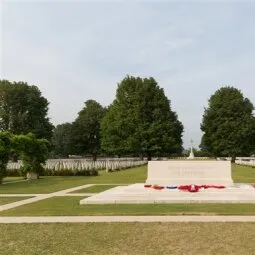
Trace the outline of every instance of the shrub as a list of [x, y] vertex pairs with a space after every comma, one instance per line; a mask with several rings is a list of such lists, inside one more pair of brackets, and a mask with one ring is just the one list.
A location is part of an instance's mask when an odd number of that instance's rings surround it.
[[46, 160], [49, 153], [50, 145], [50, 144], [47, 140], [43, 139], [37, 139], [34, 134], [30, 133], [26, 135], [15, 135], [13, 139], [13, 144], [15, 149], [21, 154], [21, 158], [23, 162], [22, 172], [23, 174], [30, 173], [37, 173], [37, 177], [38, 179], [39, 175], [43, 173], [44, 169], [42, 165], [43, 164], [44, 164]]
[[56, 171], [51, 169], [45, 169], [43, 175], [48, 176], [97, 176], [99, 175], [97, 170], [89, 170], [67, 169], [60, 169]]

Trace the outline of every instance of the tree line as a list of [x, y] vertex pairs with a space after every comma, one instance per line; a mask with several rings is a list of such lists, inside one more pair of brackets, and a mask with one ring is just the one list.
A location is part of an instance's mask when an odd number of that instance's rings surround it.
[[[150, 158], [154, 156], [179, 156], [183, 153], [182, 140], [184, 128], [177, 115], [171, 108], [171, 103], [154, 78], [144, 78], [127, 76], [118, 84], [114, 101], [109, 106], [104, 107], [94, 100], [87, 100], [75, 120], [71, 123], [64, 123], [54, 127], [48, 117], [48, 100], [42, 96], [37, 86], [31, 86], [24, 82], [11, 82], [4, 80], [0, 80], [0, 130], [9, 132], [16, 135], [32, 133], [39, 139], [48, 139], [52, 146], [51, 157], [68, 157], [68, 155], [91, 155], [95, 160], [98, 155], [127, 156], [137, 156]], [[255, 119], [253, 113], [254, 107], [250, 100], [244, 97], [241, 91], [231, 86], [219, 88], [210, 98], [202, 119], [201, 128], [203, 135], [200, 146], [203, 155], [220, 156], [231, 156], [234, 162], [236, 155], [247, 156], [255, 152]]]

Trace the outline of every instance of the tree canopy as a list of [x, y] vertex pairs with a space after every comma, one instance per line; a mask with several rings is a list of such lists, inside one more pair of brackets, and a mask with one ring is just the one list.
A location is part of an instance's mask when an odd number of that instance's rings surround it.
[[11, 149], [12, 144], [11, 143], [11, 134], [7, 132], [0, 132], [0, 184], [2, 183], [2, 179], [6, 176], [6, 169], [9, 158], [9, 156]]
[[154, 155], [168, 155], [172, 153], [180, 153], [182, 149], [182, 139], [183, 125], [178, 119], [176, 113], [171, 110], [170, 102], [164, 93], [164, 89], [160, 88], [154, 78], [144, 78], [128, 76], [122, 80], [118, 86], [115, 101], [109, 106], [101, 123], [101, 134], [102, 138], [101, 143], [102, 149], [107, 153], [121, 155], [128, 154], [144, 156], [150, 157]]
[[253, 113], [254, 107], [250, 100], [244, 97], [240, 90], [233, 87], [227, 86], [216, 91], [209, 99], [208, 106], [205, 110], [201, 126], [201, 130], [204, 132], [201, 144], [201, 148], [206, 151], [212, 153], [216, 156], [228, 156], [232, 157], [232, 161], [234, 161], [236, 156], [247, 156], [254, 150], [255, 142], [255, 119]]
[[56, 158], [63, 157], [68, 157], [69, 154], [73, 153], [73, 152], [70, 135], [72, 127], [72, 124], [70, 123], [64, 123], [59, 125], [58, 125], [54, 128], [53, 133], [52, 141], [53, 149], [52, 153], [53, 157], [58, 157]]
[[87, 100], [83, 109], [78, 113], [78, 117], [76, 119], [72, 124], [70, 135], [70, 139], [72, 148], [72, 150], [75, 154], [79, 154], [83, 155], [88, 154], [92, 155], [95, 159], [100, 150], [100, 123], [105, 111], [105, 110], [99, 103], [94, 100]]
[[35, 134], [39, 138], [44, 138], [51, 139], [53, 126], [50, 122], [47, 116], [48, 112], [48, 107], [49, 103], [46, 98], [42, 97], [40, 90], [35, 86], [30, 86], [24, 82], [14, 82], [12, 83], [6, 80], [0, 80], [0, 131], [8, 131], [14, 134], [25, 134], [31, 132]]

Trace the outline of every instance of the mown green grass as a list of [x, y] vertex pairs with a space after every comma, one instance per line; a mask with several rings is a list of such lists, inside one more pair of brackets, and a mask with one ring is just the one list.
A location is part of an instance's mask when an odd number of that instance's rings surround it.
[[96, 186], [92, 186], [87, 188], [81, 189], [70, 193], [97, 193], [113, 188], [117, 186], [115, 185], [94, 185]]
[[0, 205], [2, 205], [14, 202], [19, 201], [30, 198], [32, 197], [0, 197]]
[[0, 254], [5, 255], [64, 255], [83, 254], [102, 255], [131, 255], [135, 254], [142, 255], [148, 255], [169, 254], [180, 255], [187, 254], [191, 255], [204, 254], [215, 254], [219, 255], [232, 254], [238, 254], [247, 255], [255, 254], [255, 223], [63, 223], [50, 223], [46, 224], [0, 224]]
[[108, 173], [101, 171], [99, 176], [91, 177], [85, 176], [85, 177], [47, 176], [43, 176], [38, 180], [30, 180], [25, 182], [9, 183], [11, 184], [0, 185], [0, 193], [13, 194], [45, 193], [49, 193], [78, 186], [86, 184], [126, 184], [140, 182], [144, 182], [146, 178], [147, 172], [147, 166], [143, 166], [141, 167], [135, 168], [119, 171]]
[[0, 216], [70, 216], [93, 215], [255, 215], [255, 204], [183, 204], [131, 204], [97, 205], [79, 205], [79, 201], [84, 197], [55, 197], [48, 199], [22, 206], [5, 211], [0, 212]]
[[236, 164], [232, 164], [232, 177], [234, 182], [239, 183], [255, 183], [255, 168], [253, 168], [249, 166], [241, 166]]
[[6, 177], [3, 179], [3, 183], [9, 183], [19, 181], [23, 181], [24, 179], [24, 177]]

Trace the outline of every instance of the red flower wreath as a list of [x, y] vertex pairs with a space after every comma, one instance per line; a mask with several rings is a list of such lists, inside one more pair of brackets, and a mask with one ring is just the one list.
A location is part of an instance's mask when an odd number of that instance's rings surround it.
[[177, 187], [179, 188], [177, 189], [191, 192], [198, 192], [198, 190], [202, 187], [195, 185], [182, 185]]

